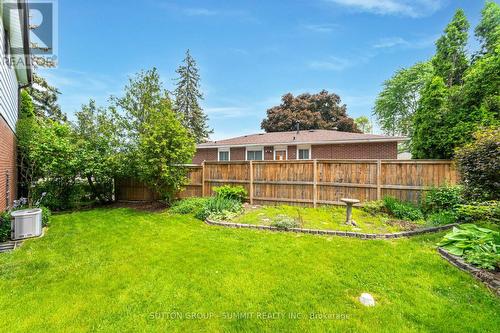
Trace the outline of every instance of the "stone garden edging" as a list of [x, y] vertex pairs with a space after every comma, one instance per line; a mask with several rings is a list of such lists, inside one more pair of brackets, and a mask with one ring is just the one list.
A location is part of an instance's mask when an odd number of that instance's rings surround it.
[[476, 267], [464, 261], [461, 257], [453, 255], [444, 249], [438, 246], [438, 251], [442, 258], [443, 258], [449, 262], [453, 265], [466, 272], [470, 274], [478, 280], [485, 284], [499, 296], [500, 296], [500, 274], [496, 274]]
[[0, 253], [4, 253], [9, 252], [15, 250], [21, 246], [26, 240], [35, 239], [41, 238], [45, 236], [45, 233], [48, 227], [43, 227], [42, 229], [42, 233], [40, 236], [34, 237], [18, 240], [12, 241], [14, 240], [9, 240], [0, 244]]
[[410, 231], [385, 234], [376, 234], [352, 232], [328, 230], [312, 229], [294, 228], [284, 229], [270, 226], [247, 224], [213, 221], [208, 218], [205, 222], [210, 225], [234, 228], [242, 228], [262, 230], [280, 231], [310, 234], [325, 235], [345, 237], [364, 239], [394, 239], [414, 236], [451, 229], [451, 228], [459, 225], [456, 223]]

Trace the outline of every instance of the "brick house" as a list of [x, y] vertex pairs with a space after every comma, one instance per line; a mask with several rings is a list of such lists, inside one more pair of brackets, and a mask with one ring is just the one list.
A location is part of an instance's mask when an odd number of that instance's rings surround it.
[[30, 67], [29, 44], [28, 9], [24, 0], [17, 0], [17, 2], [0, 0], [0, 212], [9, 207], [17, 196], [17, 173], [15, 128], [18, 117], [19, 107], [19, 95], [20, 89], [29, 85], [33, 79]]
[[193, 163], [200, 164], [204, 161], [227, 161], [250, 160], [286, 160], [309, 159], [397, 159], [398, 152], [397, 147], [398, 143], [406, 140], [407, 138], [368, 134], [351, 133], [329, 130], [303, 130], [299, 131], [262, 133], [203, 143], [198, 145], [196, 153], [193, 159]]

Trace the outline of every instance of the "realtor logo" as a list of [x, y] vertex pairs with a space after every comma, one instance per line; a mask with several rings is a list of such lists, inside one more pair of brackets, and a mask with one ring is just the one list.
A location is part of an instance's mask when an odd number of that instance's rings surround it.
[[[58, 60], [58, 21], [57, 0], [32, 0], [28, 1], [10, 0], [4, 0], [3, 9], [3, 16], [9, 27], [13, 29], [27, 25], [27, 29], [29, 36], [29, 52], [33, 66], [38, 67], [56, 67]], [[11, 54], [15, 61], [19, 66], [19, 59], [26, 55], [26, 46], [21, 40], [11, 40]], [[25, 2], [27, 9], [23, 10], [22, 2]]]

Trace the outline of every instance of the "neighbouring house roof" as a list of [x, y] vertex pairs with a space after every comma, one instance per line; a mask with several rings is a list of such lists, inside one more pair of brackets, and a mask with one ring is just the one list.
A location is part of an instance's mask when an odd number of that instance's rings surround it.
[[329, 144], [352, 143], [381, 142], [402, 142], [408, 140], [404, 137], [396, 137], [380, 135], [354, 133], [331, 130], [300, 130], [302, 131], [277, 132], [253, 134], [222, 140], [206, 142], [198, 145], [197, 148], [212, 148], [232, 146], [252, 146], [275, 145], [289, 145], [312, 144]]

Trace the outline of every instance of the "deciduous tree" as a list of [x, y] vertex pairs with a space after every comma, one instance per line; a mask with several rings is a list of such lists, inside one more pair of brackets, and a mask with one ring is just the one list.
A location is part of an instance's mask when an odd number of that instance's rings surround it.
[[290, 131], [294, 130], [297, 123], [300, 123], [300, 128], [305, 130], [314, 129], [326, 129], [331, 130], [336, 129], [340, 131], [351, 132], [361, 132], [357, 127], [353, 119], [347, 115], [347, 106], [341, 103], [340, 97], [333, 93], [324, 90], [317, 94], [304, 93], [295, 97], [290, 92], [282, 97], [282, 103], [278, 106], [273, 107], [267, 110], [267, 118], [262, 121], [261, 126], [266, 132], [275, 132]]
[[372, 133], [373, 127], [371, 122], [369, 118], [365, 116], [361, 116], [357, 118], [356, 117], [355, 122], [356, 126], [364, 133], [367, 134]]
[[500, 131], [499, 127], [493, 127], [491, 128], [484, 128], [475, 133], [473, 141], [461, 148], [457, 149], [456, 156], [457, 163], [465, 189], [465, 193], [470, 199], [477, 200], [500, 200]]
[[377, 98], [375, 104], [373, 111], [382, 130], [387, 134], [391, 135], [410, 136], [412, 131], [412, 118], [419, 105], [420, 98], [422, 89], [425, 85], [432, 77], [433, 68], [430, 62], [420, 62], [408, 68], [399, 70], [388, 80], [384, 82], [383, 89]]
[[123, 97], [111, 96], [112, 107], [121, 112], [124, 118], [122, 124], [129, 137], [129, 141], [133, 142], [137, 142], [138, 135], [143, 131], [144, 125], [149, 119], [152, 113], [156, 112], [164, 102], [169, 100], [168, 91], [164, 88], [157, 69], [155, 67], [149, 70], [143, 70], [129, 78], [129, 82], [124, 89]]
[[82, 106], [81, 110], [75, 114], [76, 120], [73, 126], [75, 139], [77, 170], [80, 177], [87, 180], [91, 193], [93, 199], [103, 203], [112, 200], [112, 193], [113, 179], [117, 169], [116, 162], [116, 156], [119, 151], [119, 139], [118, 135], [119, 131], [118, 123], [112, 112], [105, 108], [97, 107], [95, 101], [90, 100], [88, 104]]
[[186, 183], [186, 169], [181, 164], [190, 163], [195, 151], [195, 142], [192, 136], [189, 132], [182, 124], [178, 116], [172, 109], [169, 101], [163, 101], [160, 108], [151, 113], [151, 116], [145, 124], [144, 129], [139, 138], [139, 147], [137, 155], [138, 161], [138, 175], [141, 180], [159, 192], [163, 198], [169, 202], [174, 198], [174, 194]]
[[34, 110], [35, 114], [40, 117], [43, 117], [57, 121], [64, 122], [67, 120], [67, 116], [62, 111], [58, 103], [58, 96], [60, 95], [60, 91], [56, 88], [52, 86], [41, 76], [33, 72], [33, 84], [27, 90], [33, 100]]

